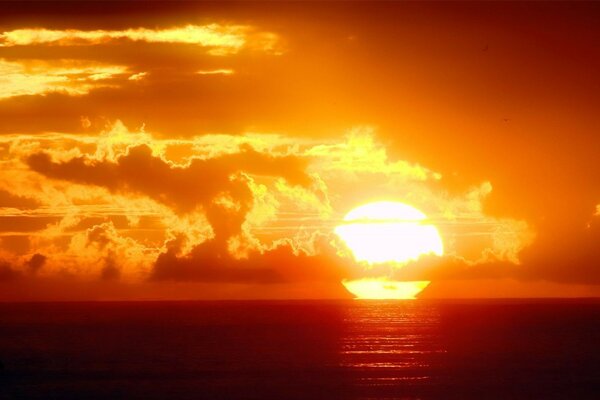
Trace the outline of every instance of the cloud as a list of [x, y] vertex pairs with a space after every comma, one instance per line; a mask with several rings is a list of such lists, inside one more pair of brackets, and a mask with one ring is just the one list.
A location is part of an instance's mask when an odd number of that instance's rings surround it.
[[317, 144], [306, 150], [305, 155], [314, 159], [313, 167], [321, 172], [331, 174], [335, 174], [351, 179], [355, 178], [357, 174], [371, 174], [395, 178], [393, 182], [410, 180], [419, 181], [436, 180], [440, 179], [441, 175], [421, 165], [404, 160], [391, 161], [387, 153], [386, 148], [376, 141], [375, 132], [372, 127], [365, 126], [352, 129], [343, 140], [332, 143]]
[[54, 268], [61, 270], [65, 273], [90, 279], [116, 280], [120, 279], [128, 282], [141, 280], [147, 274], [146, 267], [157, 257], [158, 251], [127, 235], [126, 231], [118, 230], [113, 222], [109, 220], [95, 224], [81, 232], [77, 231], [71, 234], [66, 249], [52, 258]]
[[32, 273], [36, 273], [43, 267], [47, 260], [47, 257], [41, 254], [37, 253], [36, 252], [25, 264], [26, 266]]
[[0, 100], [18, 96], [35, 95], [46, 95], [50, 93], [60, 93], [72, 96], [78, 96], [87, 94], [93, 89], [118, 86], [114, 80], [128, 73], [128, 68], [124, 66], [103, 64], [95, 62], [75, 60], [66, 60], [48, 61], [30, 60], [8, 61], [0, 58]]
[[[496, 263], [511, 266], [521, 260], [521, 254], [529, 242], [530, 227], [522, 221], [494, 218], [485, 214], [483, 206], [492, 189], [490, 182], [484, 182], [465, 191], [449, 193], [441, 187], [438, 173], [411, 161], [392, 158], [370, 129], [356, 129], [337, 139], [319, 140], [272, 134], [206, 135], [189, 138], [170, 138], [146, 132], [143, 128], [131, 130], [117, 121], [98, 134], [47, 133], [34, 135], [20, 134], [0, 136], [1, 186], [37, 203], [31, 210], [20, 207], [0, 210], [9, 220], [10, 235], [21, 234], [29, 243], [22, 251], [15, 245], [10, 248], [18, 266], [37, 252], [50, 257], [38, 274], [43, 278], [62, 274], [95, 280], [106, 278], [125, 282], [162, 281], [232, 282], [275, 285], [297, 281], [333, 281], [365, 274], [363, 267], [350, 259], [347, 251], [332, 233], [347, 211], [369, 201], [384, 199], [406, 202], [422, 210], [441, 232], [448, 258], [470, 270]], [[457, 269], [453, 267], [434, 274], [441, 278]]]
[[218, 241], [211, 241], [195, 248], [189, 256], [178, 257], [179, 247], [176, 242], [169, 244], [168, 249], [165, 253], [160, 254], [155, 263], [151, 277], [154, 280], [192, 280], [214, 282], [275, 283], [280, 281], [279, 276], [270, 269], [260, 267], [240, 268], [243, 263], [233, 260], [230, 255], [223, 251], [223, 244]]
[[158, 257], [154, 265], [150, 280], [170, 280], [216, 282], [227, 282], [273, 284], [289, 282], [338, 282], [348, 274], [348, 270], [353, 264], [350, 260], [339, 257], [333, 248], [324, 241], [318, 242], [319, 249], [312, 254], [297, 248], [288, 241], [283, 241], [277, 244], [272, 248], [261, 251], [254, 250], [246, 257], [237, 259], [225, 252], [219, 238], [215, 238], [197, 246], [188, 254], [177, 257], [181, 244], [180, 240], [175, 240], [167, 245], [167, 250]]
[[303, 172], [304, 163], [296, 157], [275, 157], [259, 153], [250, 148], [245, 148], [242, 152], [211, 159], [193, 158], [186, 167], [177, 166], [152, 154], [152, 149], [146, 145], [139, 145], [128, 149], [126, 154], [118, 158], [116, 162], [94, 160], [87, 157], [77, 157], [65, 162], [54, 162], [47, 153], [36, 153], [28, 157], [27, 162], [31, 169], [48, 177], [86, 184], [102, 186], [114, 192], [132, 192], [142, 194], [181, 212], [190, 212], [200, 205], [208, 207], [210, 202], [221, 192], [228, 193], [245, 208], [251, 196], [243, 176], [234, 173], [245, 172], [260, 175], [275, 175], [284, 177], [293, 184], [308, 185], [311, 179]]
[[520, 272], [519, 276], [528, 280], [542, 279], [559, 282], [600, 284], [600, 236], [600, 218], [594, 216], [587, 225], [565, 227], [559, 231], [541, 231], [533, 245], [523, 251], [521, 258]]
[[107, 257], [105, 260], [105, 264], [101, 272], [101, 279], [105, 281], [117, 280], [120, 276], [120, 270], [114, 258], [115, 257]]
[[34, 199], [17, 195], [5, 190], [0, 189], [0, 208], [23, 209], [30, 209], [35, 208], [41, 204]]
[[249, 47], [268, 52], [277, 54], [279, 38], [276, 34], [268, 32], [261, 32], [250, 26], [242, 25], [224, 25], [215, 23], [206, 25], [189, 25], [161, 29], [139, 28], [133, 28], [122, 30], [92, 30], [31, 28], [6, 31], [0, 34], [0, 46], [9, 47], [15, 46], [38, 45], [70, 46], [93, 45], [113, 43], [123, 40], [152, 43], [189, 44], [208, 48], [208, 53], [217, 56], [235, 54], [245, 47]]
[[[212, 232], [213, 239], [211, 253], [229, 258], [230, 240], [241, 240], [245, 243], [253, 240], [243, 228], [247, 215], [253, 206], [254, 198], [248, 174], [255, 176], [280, 176], [292, 185], [309, 186], [312, 180], [304, 173], [305, 163], [299, 158], [292, 156], [275, 156], [260, 153], [247, 146], [242, 146], [238, 153], [228, 154], [208, 159], [193, 158], [185, 165], [179, 166], [152, 154], [152, 149], [146, 145], [138, 145], [129, 148], [112, 162], [103, 158], [99, 160], [92, 157], [75, 157], [65, 162], [54, 162], [47, 153], [36, 153], [29, 156], [27, 162], [31, 169], [48, 177], [88, 185], [96, 185], [107, 188], [111, 192], [128, 196], [145, 196], [174, 210], [179, 216], [192, 215], [199, 210], [203, 212]], [[95, 243], [98, 248], [104, 247], [106, 226], [100, 225], [88, 231], [85, 243]], [[228, 274], [229, 279], [251, 278], [250, 274], [237, 277], [235, 270]], [[77, 246], [82, 255], [90, 253], [87, 244]], [[116, 235], [114, 228], [110, 227], [111, 237]], [[205, 235], [194, 240], [207, 240]], [[184, 228], [188, 240], [189, 228]]]
[[146, 78], [148, 74], [148, 72], [141, 72], [129, 76], [128, 79], [128, 80], [133, 81], [138, 81], [142, 80]]
[[555, 232], [539, 232], [535, 240], [518, 250], [518, 259], [491, 255], [471, 262], [458, 254], [451, 254], [441, 257], [425, 256], [400, 268], [394, 268], [384, 265], [372, 268], [366, 273], [372, 276], [389, 276], [395, 279], [404, 280], [459, 281], [463, 280], [514, 279], [527, 282], [540, 281], [558, 283], [600, 285], [600, 250], [598, 246], [600, 242], [600, 222], [596, 217], [588, 226]]
[[197, 74], [202, 75], [230, 75], [234, 74], [235, 71], [232, 69], [215, 69], [213, 70], [200, 70], [196, 71]]

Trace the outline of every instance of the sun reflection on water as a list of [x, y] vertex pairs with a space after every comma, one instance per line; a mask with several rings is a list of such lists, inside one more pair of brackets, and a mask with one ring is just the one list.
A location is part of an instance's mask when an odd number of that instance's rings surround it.
[[404, 384], [414, 382], [429, 381], [431, 368], [437, 354], [444, 352], [439, 340], [438, 328], [439, 322], [439, 313], [433, 305], [410, 301], [387, 301], [357, 300], [347, 307], [345, 320], [346, 326], [345, 336], [342, 338], [340, 352], [341, 366], [352, 372], [356, 372], [357, 377], [356, 381], [357, 385], [379, 386]]

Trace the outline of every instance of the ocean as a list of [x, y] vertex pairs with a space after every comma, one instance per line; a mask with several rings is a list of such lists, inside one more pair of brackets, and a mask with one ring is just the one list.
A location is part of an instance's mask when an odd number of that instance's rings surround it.
[[369, 399], [600, 399], [600, 300], [492, 300], [416, 301], [283, 301], [4, 303], [0, 305], [0, 399]]

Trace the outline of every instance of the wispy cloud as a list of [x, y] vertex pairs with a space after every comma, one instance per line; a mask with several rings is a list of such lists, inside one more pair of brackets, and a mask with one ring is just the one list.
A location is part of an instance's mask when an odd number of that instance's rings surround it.
[[244, 46], [277, 54], [276, 45], [279, 39], [277, 35], [269, 32], [257, 32], [252, 26], [240, 25], [207, 24], [209, 25], [190, 25], [162, 29], [136, 28], [121, 30], [80, 30], [72, 29], [56, 30], [41, 28], [30, 28], [7, 31], [0, 34], [0, 45], [5, 47], [29, 45], [44, 45], [67, 46], [108, 44], [123, 40], [152, 43], [168, 43], [191, 44], [209, 48], [208, 53], [212, 55], [225, 55], [238, 53]]
[[147, 72], [141, 72], [132, 75], [128, 77], [128, 80], [135, 81], [139, 81], [145, 78], [148, 74]]
[[69, 95], [84, 95], [94, 88], [115, 86], [113, 79], [129, 72], [126, 66], [101, 64], [94, 62], [70, 60], [46, 61], [30, 60], [8, 61], [0, 58], [0, 99], [26, 95], [44, 95], [50, 93], [63, 93]]
[[232, 69], [217, 69], [213, 70], [198, 70], [196, 73], [200, 75], [230, 75], [234, 74], [235, 71]]

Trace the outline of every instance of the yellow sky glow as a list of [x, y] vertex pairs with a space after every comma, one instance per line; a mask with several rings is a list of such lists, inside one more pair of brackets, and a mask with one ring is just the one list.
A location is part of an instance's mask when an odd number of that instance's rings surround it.
[[[16, 287], [38, 282], [50, 298], [59, 292], [56, 279], [135, 285], [195, 282], [215, 289], [236, 287], [235, 298], [281, 294], [294, 287], [306, 297], [350, 297], [340, 281], [353, 282], [357, 292], [381, 291], [395, 297], [412, 297], [419, 284], [396, 286], [401, 282], [432, 282], [424, 296], [461, 294], [458, 284], [474, 294], [475, 280], [492, 289], [491, 281], [550, 282], [563, 285], [586, 285], [599, 293], [600, 197], [597, 182], [598, 75], [590, 4], [545, 7], [536, 18], [512, 4], [437, 7], [393, 2], [339, 6], [315, 3], [306, 8], [289, 2], [268, 8], [254, 4], [155, 3], [150, 7], [82, 2], [68, 6], [12, 4], [0, 18], [0, 149], [0, 286], [0, 300], [36, 290]], [[538, 32], [544, 32], [544, 46], [539, 46]], [[4, 297], [4, 287], [15, 288]]]

